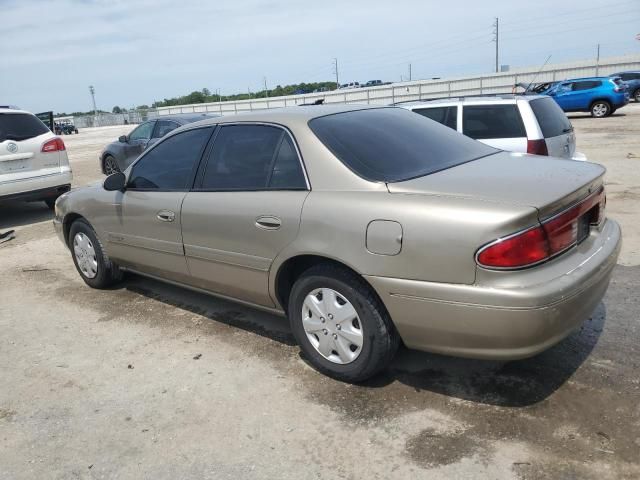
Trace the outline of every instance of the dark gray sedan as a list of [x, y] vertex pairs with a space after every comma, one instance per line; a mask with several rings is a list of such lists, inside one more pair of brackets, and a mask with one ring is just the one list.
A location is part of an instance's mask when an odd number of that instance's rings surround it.
[[120, 136], [118, 140], [107, 145], [100, 154], [99, 158], [101, 171], [107, 175], [125, 170], [142, 152], [168, 133], [181, 126], [194, 122], [220, 116], [216, 114], [204, 113], [187, 114], [164, 116], [151, 119], [138, 125], [130, 134]]

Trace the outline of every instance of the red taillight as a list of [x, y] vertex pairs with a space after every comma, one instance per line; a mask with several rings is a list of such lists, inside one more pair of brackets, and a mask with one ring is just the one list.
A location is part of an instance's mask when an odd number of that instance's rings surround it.
[[583, 215], [588, 215], [588, 224], [598, 224], [603, 220], [606, 200], [603, 187], [597, 193], [592, 195], [573, 207], [527, 230], [493, 242], [480, 250], [477, 256], [477, 262], [482, 266], [490, 268], [523, 268], [543, 261], [561, 252], [578, 243], [579, 223]]
[[527, 140], [527, 153], [530, 154], [548, 156], [548, 151], [545, 139], [541, 139], [539, 140]]
[[61, 138], [57, 137], [51, 140], [50, 140], [43, 144], [41, 151], [42, 152], [46, 153], [60, 151], [64, 151], [66, 148], [64, 143]]

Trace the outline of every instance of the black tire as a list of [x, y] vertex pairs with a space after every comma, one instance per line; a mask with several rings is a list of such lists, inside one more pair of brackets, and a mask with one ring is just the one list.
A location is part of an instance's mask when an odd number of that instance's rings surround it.
[[111, 155], [106, 155], [103, 160], [103, 172], [107, 175], [114, 173], [120, 172], [121, 170], [115, 158]]
[[[122, 272], [107, 256], [101, 243], [90, 224], [83, 219], [78, 219], [72, 224], [69, 232], [68, 243], [76, 269], [85, 283], [93, 288], [102, 289], [109, 287], [122, 279]], [[74, 246], [74, 240], [79, 233], [81, 233], [88, 237], [95, 252], [95, 258], [97, 265], [97, 274], [92, 278], [88, 277], [81, 269], [78, 263]]]
[[[288, 315], [293, 333], [306, 358], [319, 372], [338, 380], [348, 382], [361, 382], [375, 375], [389, 365], [397, 350], [400, 340], [386, 308], [371, 287], [358, 275], [340, 266], [329, 264], [319, 264], [305, 271], [294, 283], [289, 299]], [[364, 333], [362, 349], [356, 359], [346, 365], [332, 362], [319, 353], [309, 340], [302, 324], [302, 310], [304, 301], [308, 294], [317, 288], [330, 288], [337, 292], [352, 304], [356, 311]]]
[[604, 100], [597, 100], [591, 105], [590, 110], [592, 117], [597, 118], [602, 118], [607, 117], [612, 114], [612, 109], [611, 105], [608, 101]]
[[55, 198], [49, 198], [44, 200], [47, 206], [50, 210], [54, 210], [55, 208], [55, 203], [58, 197], [53, 197]]
[[640, 88], [637, 88], [633, 93], [632, 98], [638, 103], [640, 103]]

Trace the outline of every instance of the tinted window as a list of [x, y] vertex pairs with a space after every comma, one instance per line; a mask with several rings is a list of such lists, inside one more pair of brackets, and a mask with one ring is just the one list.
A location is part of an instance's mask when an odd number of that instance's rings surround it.
[[413, 112], [420, 114], [437, 122], [447, 126], [455, 130], [457, 129], [457, 107], [453, 106], [447, 107], [440, 107], [428, 108], [414, 109]]
[[276, 152], [284, 132], [281, 128], [259, 125], [231, 125], [222, 127], [216, 137], [213, 150], [207, 162], [202, 185], [202, 189], [209, 190], [261, 190], [267, 188]]
[[17, 141], [29, 139], [51, 131], [38, 118], [31, 114], [15, 113], [9, 114], [0, 114], [0, 142], [7, 140], [13, 140]]
[[526, 137], [526, 131], [516, 104], [505, 104], [503, 105], [493, 105], [463, 106], [463, 133], [468, 136], [475, 139], [508, 138], [513, 138]]
[[306, 189], [306, 182], [298, 156], [289, 135], [285, 135], [281, 143], [277, 154], [275, 160], [268, 185], [272, 189]]
[[138, 161], [133, 167], [129, 183], [130, 188], [139, 189], [176, 190], [185, 190], [190, 187], [189, 183], [193, 169], [200, 158], [206, 143], [211, 133], [211, 128], [201, 128], [176, 134], [159, 143]]
[[157, 121], [154, 132], [152, 138], [160, 138], [164, 136], [168, 133], [175, 129], [180, 125], [172, 121], [167, 121], [163, 120], [161, 121]]
[[132, 131], [132, 132], [129, 136], [129, 140], [150, 139], [151, 135], [155, 122], [156, 121], [151, 121], [142, 124]]
[[358, 175], [373, 181], [395, 182], [426, 175], [470, 161], [496, 152], [497, 150], [464, 137], [448, 128], [401, 108], [380, 108], [351, 111], [312, 119], [308, 124], [315, 134], [333, 154]]
[[568, 133], [573, 130], [571, 123], [565, 114], [553, 98], [546, 97], [533, 100], [529, 103], [537, 119], [544, 138], [556, 137]]
[[601, 81], [579, 81], [573, 83], [572, 90], [575, 91], [586, 90], [598, 87], [602, 85]]

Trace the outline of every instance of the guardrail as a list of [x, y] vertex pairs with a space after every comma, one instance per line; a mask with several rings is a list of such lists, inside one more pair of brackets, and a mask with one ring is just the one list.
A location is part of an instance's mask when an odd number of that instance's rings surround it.
[[236, 101], [229, 101], [166, 107], [157, 108], [158, 115], [200, 112], [212, 112], [224, 115], [251, 111], [294, 106], [323, 99], [325, 104], [337, 103], [342, 104], [356, 103], [361, 104], [384, 105], [398, 102], [434, 98], [509, 92], [517, 82], [543, 82], [591, 76], [604, 76], [624, 70], [640, 70], [640, 55], [635, 54], [622, 57], [613, 57], [601, 59], [598, 64], [594, 60], [549, 65], [539, 72], [539, 67], [523, 68], [506, 72], [450, 79], [425, 80], [397, 83], [384, 86], [276, 97]]

